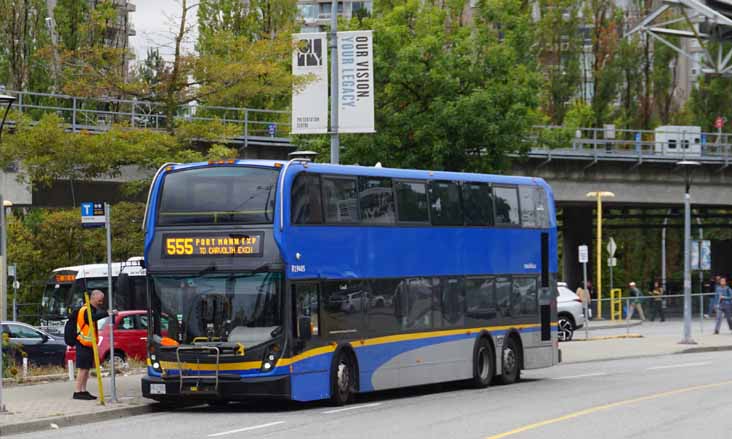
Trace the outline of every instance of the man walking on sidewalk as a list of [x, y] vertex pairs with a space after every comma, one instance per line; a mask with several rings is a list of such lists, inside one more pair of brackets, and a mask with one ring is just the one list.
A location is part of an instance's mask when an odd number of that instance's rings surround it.
[[[73, 399], [82, 400], [93, 400], [97, 397], [90, 394], [86, 389], [91, 367], [94, 367], [94, 361], [93, 344], [97, 334], [97, 321], [108, 316], [107, 311], [103, 309], [104, 297], [104, 293], [99, 290], [93, 290], [89, 300], [91, 307], [92, 322], [90, 324], [87, 312], [87, 304], [80, 308], [75, 316], [77, 328], [77, 341], [75, 346], [76, 352], [76, 366], [78, 371]], [[117, 314], [115, 309], [112, 314]]]
[[732, 290], [727, 284], [726, 278], [721, 277], [714, 296], [719, 297], [717, 305], [717, 313], [714, 334], [718, 334], [721, 325], [722, 315], [723, 313], [725, 315], [729, 328], [732, 332], [732, 319], [731, 315], [732, 311]]
[[645, 316], [641, 302], [642, 293], [640, 291], [636, 286], [636, 282], [631, 282], [629, 283], [631, 299], [627, 319], [628, 323], [634, 315], [635, 310], [638, 310], [639, 316], [642, 321], [645, 321]]

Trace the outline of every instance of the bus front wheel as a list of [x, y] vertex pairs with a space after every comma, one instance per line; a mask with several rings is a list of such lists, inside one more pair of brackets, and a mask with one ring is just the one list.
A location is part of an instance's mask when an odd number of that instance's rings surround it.
[[356, 377], [355, 374], [355, 368], [352, 357], [346, 350], [341, 350], [336, 353], [331, 369], [331, 402], [338, 406], [347, 404], [351, 399], [355, 390]]
[[488, 386], [493, 378], [495, 373], [495, 358], [494, 350], [490, 342], [485, 338], [482, 337], [478, 339], [474, 352], [473, 367], [474, 371], [473, 384], [475, 388], [484, 388]]
[[521, 369], [521, 349], [519, 344], [514, 336], [509, 336], [504, 339], [504, 346], [502, 352], [502, 372], [499, 378], [500, 384], [511, 384], [519, 381]]

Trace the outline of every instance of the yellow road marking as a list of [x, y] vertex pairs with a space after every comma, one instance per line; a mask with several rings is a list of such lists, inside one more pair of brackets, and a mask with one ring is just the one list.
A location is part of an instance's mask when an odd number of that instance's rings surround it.
[[626, 400], [598, 406], [579, 411], [566, 415], [549, 419], [521, 427], [495, 435], [484, 438], [487, 439], [498, 439], [503, 438], [543, 427], [597, 412], [633, 404], [639, 402], [647, 401], [694, 391], [701, 390], [711, 389], [729, 385], [732, 385], [732, 380], [715, 383], [688, 387]]

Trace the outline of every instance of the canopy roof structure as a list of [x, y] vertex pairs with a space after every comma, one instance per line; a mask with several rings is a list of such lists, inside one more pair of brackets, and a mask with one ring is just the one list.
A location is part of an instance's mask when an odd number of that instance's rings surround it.
[[[710, 43], [732, 42], [732, 0], [666, 0], [640, 21], [638, 25], [625, 35], [629, 38], [638, 33], [644, 36], [652, 38], [671, 48], [681, 55], [693, 60], [696, 59], [683, 48], [671, 41], [668, 37], [677, 37], [696, 40], [702, 50], [702, 71], [707, 74], [732, 75], [732, 48], [726, 52], [722, 44], [716, 44], [716, 55], [711, 53]], [[670, 14], [674, 18], [668, 18]]]

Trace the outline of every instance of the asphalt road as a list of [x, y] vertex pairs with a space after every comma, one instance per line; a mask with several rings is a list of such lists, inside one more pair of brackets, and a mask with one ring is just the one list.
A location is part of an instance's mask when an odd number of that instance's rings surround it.
[[429, 386], [363, 395], [352, 405], [340, 408], [323, 404], [292, 404], [254, 403], [233, 405], [223, 408], [198, 407], [174, 412], [164, 412], [14, 437], [68, 439], [173, 438], [177, 439], [242, 438], [393, 438], [406, 439], [445, 438], [494, 439], [503, 438], [703, 438], [732, 438], [732, 351], [568, 364], [548, 369], [524, 372], [524, 381], [510, 386], [494, 386], [481, 390], [469, 389], [456, 384]]

